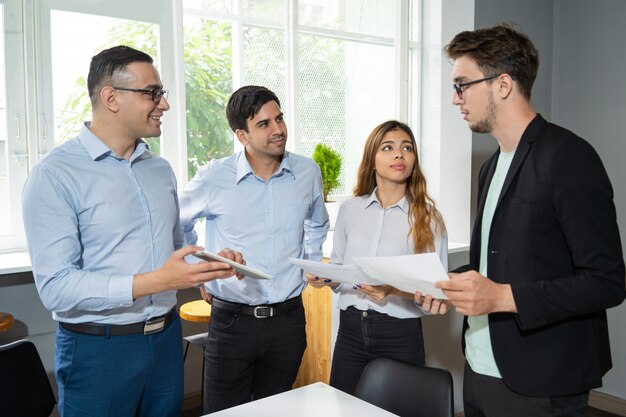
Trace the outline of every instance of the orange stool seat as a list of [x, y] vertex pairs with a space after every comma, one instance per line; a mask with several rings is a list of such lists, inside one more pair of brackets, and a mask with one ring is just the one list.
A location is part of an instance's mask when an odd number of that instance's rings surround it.
[[179, 314], [182, 319], [193, 322], [210, 322], [211, 314], [211, 305], [203, 300], [197, 300], [195, 301], [187, 302], [180, 307]]
[[0, 312], [0, 332], [2, 332], [10, 329], [14, 324], [14, 319], [12, 315], [8, 313]]

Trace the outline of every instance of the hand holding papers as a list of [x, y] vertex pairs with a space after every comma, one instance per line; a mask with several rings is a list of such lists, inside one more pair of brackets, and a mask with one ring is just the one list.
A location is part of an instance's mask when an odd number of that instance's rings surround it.
[[434, 284], [436, 281], [447, 280], [448, 276], [436, 253], [425, 253], [423, 254], [382, 257], [360, 257], [354, 258], [354, 265], [337, 265], [290, 258], [291, 262], [311, 274], [351, 285], [360, 284], [380, 285], [387, 284], [405, 292], [414, 293], [418, 291], [425, 295], [431, 295], [435, 298], [448, 299], [440, 289], [435, 288]]
[[433, 252], [411, 255], [380, 257], [362, 257], [354, 258], [354, 262], [368, 275], [377, 277], [379, 281], [392, 286], [402, 291], [412, 293], [419, 291], [424, 295], [430, 295], [434, 298], [441, 299], [449, 298], [444, 294], [442, 290], [435, 287], [434, 283], [438, 281], [447, 280], [448, 276], [437, 254]]
[[317, 276], [331, 279], [334, 281], [354, 285], [363, 283], [373, 285], [381, 285], [381, 282], [374, 280], [369, 277], [356, 265], [346, 265], [330, 264], [313, 261], [294, 258], [289, 258], [290, 262], [297, 266], [298, 266], [308, 273]]

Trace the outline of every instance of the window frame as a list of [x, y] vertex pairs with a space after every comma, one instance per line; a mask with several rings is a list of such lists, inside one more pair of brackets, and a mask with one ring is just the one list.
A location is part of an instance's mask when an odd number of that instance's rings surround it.
[[[288, 64], [286, 100], [292, 113], [288, 120], [291, 135], [290, 150], [298, 152], [298, 89], [294, 81], [298, 72], [298, 48], [297, 35], [304, 32], [324, 36], [331, 36], [354, 41], [380, 42], [396, 48], [395, 117], [410, 124], [419, 140], [420, 155], [431, 193], [449, 223], [449, 237], [458, 242], [467, 242], [469, 238], [469, 169], [471, 162], [471, 136], [466, 126], [457, 120], [455, 109], [447, 103], [448, 89], [440, 84], [448, 78], [451, 70], [441, 52], [441, 45], [455, 33], [473, 26], [473, 0], [447, 0], [442, 3], [434, 0], [397, 0], [395, 38], [383, 38], [298, 25], [297, 0], [285, 0], [284, 5], [287, 17], [284, 27], [287, 49]], [[42, 141], [53, 130], [52, 93], [48, 39], [50, 9], [96, 14], [118, 18], [140, 20], [160, 24], [160, 73], [165, 86], [171, 91], [168, 98], [173, 108], [165, 115], [163, 128], [162, 155], [170, 162], [181, 187], [187, 182], [187, 154], [185, 104], [185, 76], [182, 21], [185, 12], [181, 0], [110, 0], [105, 3], [80, 0], [0, 0], [5, 8], [5, 21], [10, 21], [11, 31], [6, 30], [6, 47], [12, 58], [11, 70], [7, 76], [7, 119], [8, 139], [16, 144], [17, 133], [24, 138], [21, 147], [11, 145], [17, 160], [26, 160], [27, 169], [11, 177], [11, 196], [16, 233], [14, 237], [0, 236], [0, 252], [25, 250], [20, 202], [21, 189], [28, 171], [51, 146]], [[244, 24], [276, 28], [277, 23], [255, 18], [203, 12], [204, 17], [235, 21], [241, 30]], [[419, 31], [411, 31], [409, 15], [420, 20]], [[233, 73], [234, 86], [241, 85], [241, 74]], [[242, 0], [231, 0], [234, 7], [241, 7]], [[455, 161], [453, 173], [446, 161]], [[459, 159], [463, 166], [457, 167]], [[451, 228], [458, 232], [450, 234]]]

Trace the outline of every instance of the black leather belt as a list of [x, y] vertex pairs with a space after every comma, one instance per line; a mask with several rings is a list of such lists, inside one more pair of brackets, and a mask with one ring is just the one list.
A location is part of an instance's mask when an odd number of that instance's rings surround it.
[[152, 318], [144, 322], [120, 325], [110, 324], [80, 323], [68, 323], [60, 322], [59, 325], [63, 328], [70, 331], [83, 334], [101, 336], [119, 336], [135, 334], [140, 334], [149, 335], [161, 332], [172, 322], [175, 316], [175, 309], [173, 309], [165, 315]]
[[213, 308], [222, 309], [229, 312], [238, 313], [243, 315], [252, 316], [256, 318], [269, 318], [274, 317], [288, 313], [302, 306], [302, 299], [300, 295], [283, 302], [273, 304], [252, 306], [223, 300], [213, 297], [211, 303]]

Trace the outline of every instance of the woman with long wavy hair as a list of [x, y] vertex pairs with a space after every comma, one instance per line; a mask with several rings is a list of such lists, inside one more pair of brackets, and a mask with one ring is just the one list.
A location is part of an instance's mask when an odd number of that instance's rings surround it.
[[[372, 131], [366, 142], [353, 197], [341, 205], [336, 223], [331, 262], [339, 264], [351, 264], [354, 256], [392, 256], [436, 251], [447, 269], [447, 239], [444, 222], [433, 201], [427, 194], [426, 182], [419, 165], [414, 135], [406, 124], [392, 120], [381, 124]], [[373, 359], [385, 357], [420, 366], [426, 364], [421, 322], [421, 317], [426, 314], [444, 314], [447, 310], [447, 303], [427, 295], [406, 293], [387, 285], [376, 286], [366, 285], [351, 286], [308, 275], [309, 284], [316, 287], [330, 286], [339, 294], [340, 324], [333, 357], [330, 384], [352, 395], [364, 368]]]

